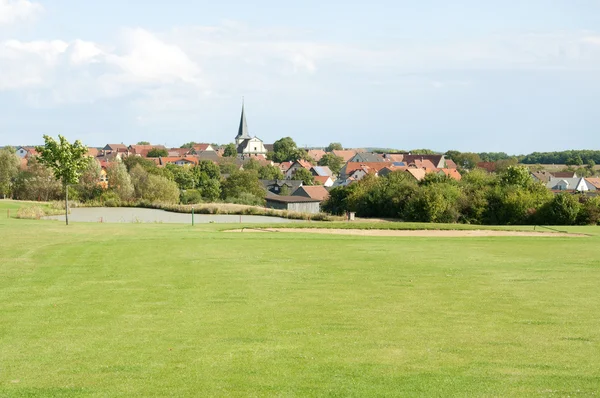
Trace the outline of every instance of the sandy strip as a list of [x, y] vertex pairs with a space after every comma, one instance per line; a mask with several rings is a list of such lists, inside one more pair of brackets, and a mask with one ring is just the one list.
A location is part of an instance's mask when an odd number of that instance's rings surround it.
[[587, 237], [587, 235], [579, 234], [556, 233], [548, 232], [520, 231], [484, 230], [385, 230], [363, 229], [332, 229], [310, 228], [278, 228], [256, 229], [247, 228], [225, 231], [226, 232], [273, 232], [296, 233], [331, 234], [362, 236], [406, 237], [515, 237], [519, 236], [524, 237]]

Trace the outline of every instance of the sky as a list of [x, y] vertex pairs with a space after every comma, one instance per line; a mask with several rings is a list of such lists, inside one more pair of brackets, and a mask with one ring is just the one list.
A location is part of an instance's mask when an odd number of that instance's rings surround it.
[[369, 0], [306, 0], [292, 4], [283, 1], [121, 0], [86, 1], [76, 0], [0, 0], [0, 146], [40, 144], [44, 134], [82, 140], [88, 146], [144, 141], [176, 147], [187, 142], [229, 143], [236, 136], [243, 97], [250, 133], [269, 143], [289, 135], [301, 146], [323, 146], [339, 141], [346, 147], [382, 147], [408, 150], [420, 148], [484, 152], [501, 151], [513, 154], [570, 149], [600, 149], [600, 0], [452, 0]]

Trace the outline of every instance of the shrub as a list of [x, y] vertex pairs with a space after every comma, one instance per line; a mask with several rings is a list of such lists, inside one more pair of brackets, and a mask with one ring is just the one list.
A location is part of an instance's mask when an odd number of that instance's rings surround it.
[[197, 190], [193, 190], [192, 189], [184, 191], [181, 194], [181, 203], [185, 205], [192, 204], [197, 204], [202, 202], [202, 197], [201, 193]]
[[39, 219], [45, 216], [46, 214], [43, 208], [39, 206], [24, 206], [26, 207], [22, 207], [17, 210], [17, 218], [24, 219]]
[[540, 209], [537, 219], [540, 224], [553, 225], [572, 225], [576, 223], [581, 206], [577, 198], [573, 195], [565, 193], [559, 193], [550, 201]]

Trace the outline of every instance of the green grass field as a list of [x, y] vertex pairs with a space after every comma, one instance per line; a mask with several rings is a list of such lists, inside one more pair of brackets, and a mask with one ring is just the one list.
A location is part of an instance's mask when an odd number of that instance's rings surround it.
[[268, 233], [223, 233], [219, 225], [115, 224], [74, 224], [67, 227], [58, 222], [6, 219], [6, 208], [17, 204], [0, 201], [0, 294], [0, 397], [217, 396], [467, 396], [591, 396], [600, 392], [600, 227], [572, 227], [568, 230], [595, 235], [588, 238], [406, 238]]

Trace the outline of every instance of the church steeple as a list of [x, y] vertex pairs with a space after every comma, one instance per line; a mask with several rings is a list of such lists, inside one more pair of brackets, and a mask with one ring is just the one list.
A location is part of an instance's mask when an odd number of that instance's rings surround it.
[[248, 132], [247, 122], [246, 121], [244, 105], [244, 100], [242, 103], [242, 109], [240, 123], [237, 136], [236, 137], [236, 143], [238, 144], [242, 141], [246, 139], [250, 139], [251, 138]]

